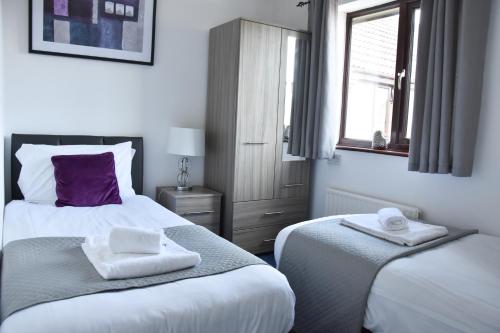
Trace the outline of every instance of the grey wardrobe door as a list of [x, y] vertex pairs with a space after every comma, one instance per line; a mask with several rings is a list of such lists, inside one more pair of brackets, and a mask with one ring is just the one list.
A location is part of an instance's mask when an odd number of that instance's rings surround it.
[[269, 199], [273, 199], [274, 193], [275, 156], [280, 70], [281, 34], [281, 29], [276, 27], [251, 22], [243, 20], [241, 25], [239, 83], [237, 122], [235, 173], [234, 202]]

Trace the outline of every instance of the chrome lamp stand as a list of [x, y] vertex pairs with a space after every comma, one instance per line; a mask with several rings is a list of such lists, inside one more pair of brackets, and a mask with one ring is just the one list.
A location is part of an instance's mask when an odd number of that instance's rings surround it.
[[177, 178], [177, 191], [190, 191], [193, 189], [192, 188], [189, 184], [189, 180], [190, 176], [189, 173], [190, 161], [188, 157], [182, 157], [179, 161], [178, 165], [179, 167], [179, 172]]

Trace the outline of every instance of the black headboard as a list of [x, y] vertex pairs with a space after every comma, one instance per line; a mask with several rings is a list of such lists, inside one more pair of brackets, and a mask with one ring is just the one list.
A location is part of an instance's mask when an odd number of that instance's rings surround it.
[[17, 183], [21, 169], [21, 165], [15, 155], [23, 143], [24, 144], [66, 145], [111, 145], [131, 141], [133, 147], [136, 151], [132, 164], [132, 184], [134, 189], [137, 194], [143, 194], [143, 138], [139, 137], [115, 137], [93, 136], [54, 135], [41, 135], [19, 134], [12, 134], [11, 151], [11, 176], [12, 200], [22, 200], [23, 196]]

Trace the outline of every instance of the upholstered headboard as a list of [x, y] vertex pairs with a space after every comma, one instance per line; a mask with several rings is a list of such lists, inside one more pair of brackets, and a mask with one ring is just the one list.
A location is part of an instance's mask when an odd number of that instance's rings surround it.
[[143, 138], [139, 137], [111, 137], [95, 136], [49, 135], [12, 134], [11, 151], [11, 176], [12, 200], [22, 200], [23, 196], [17, 183], [21, 169], [21, 165], [15, 155], [23, 143], [24, 144], [66, 145], [112, 145], [128, 141], [132, 141], [132, 147], [136, 150], [132, 164], [132, 182], [134, 190], [138, 194], [143, 194]]

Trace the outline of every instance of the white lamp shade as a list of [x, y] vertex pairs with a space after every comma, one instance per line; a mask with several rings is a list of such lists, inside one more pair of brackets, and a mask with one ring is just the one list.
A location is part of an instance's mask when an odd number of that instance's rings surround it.
[[182, 128], [172, 127], [170, 130], [169, 139], [167, 147], [167, 153], [175, 155], [186, 156], [205, 156], [205, 131], [200, 129]]

